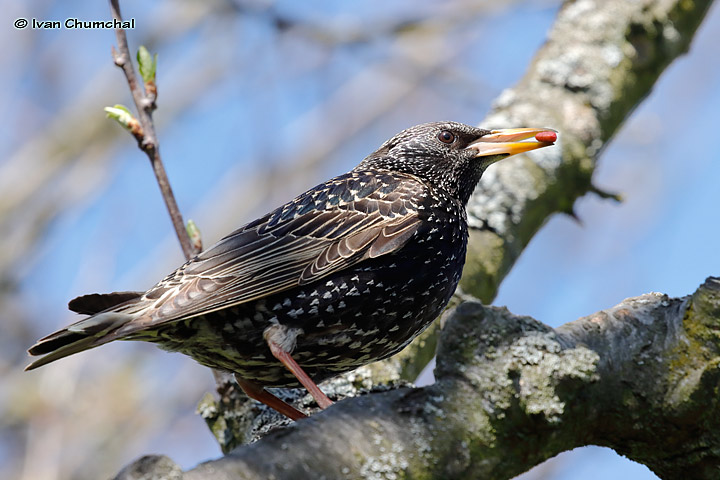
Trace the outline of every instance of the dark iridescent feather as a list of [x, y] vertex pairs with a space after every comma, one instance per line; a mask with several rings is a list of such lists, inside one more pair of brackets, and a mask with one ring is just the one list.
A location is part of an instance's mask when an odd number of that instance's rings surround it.
[[32, 355], [46, 355], [29, 365], [28, 370], [116, 339], [151, 341], [166, 349], [186, 354], [205, 365], [234, 372], [241, 378], [262, 386], [296, 386], [296, 379], [271, 352], [266, 335], [273, 334], [272, 344], [287, 352], [315, 382], [388, 356], [403, 348], [437, 316], [456, 289], [463, 267], [468, 234], [464, 208], [484, 169], [497, 159], [551, 143], [536, 144], [529, 148], [501, 142], [534, 135], [537, 129], [492, 132], [452, 122], [421, 124], [395, 135], [350, 172], [324, 182], [264, 216], [240, 228], [175, 271], [145, 293], [126, 292], [84, 296], [70, 302], [71, 309], [92, 315], [44, 338], [30, 349]]

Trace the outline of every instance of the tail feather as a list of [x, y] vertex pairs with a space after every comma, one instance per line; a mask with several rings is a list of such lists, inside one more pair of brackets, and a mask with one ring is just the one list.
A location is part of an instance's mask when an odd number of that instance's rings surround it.
[[123, 292], [115, 292], [104, 294], [100, 294], [96, 293], [84, 295], [75, 298], [68, 303], [68, 308], [72, 311], [82, 314], [93, 315], [111, 309], [116, 309], [124, 304], [139, 300], [144, 292], [125, 291]]
[[29, 354], [35, 356], [47, 354], [69, 344], [74, 343], [89, 336], [81, 333], [68, 331], [67, 329], [63, 329], [39, 340], [27, 350]]
[[[106, 296], [93, 294], [80, 297], [70, 302], [70, 308], [78, 312], [87, 313], [93, 312], [91, 316], [38, 340], [36, 344], [28, 349], [28, 353], [33, 356], [44, 355], [27, 366], [24, 370], [32, 370], [57, 360], [101, 345], [125, 336], [117, 334], [117, 330], [137, 319], [142, 317], [141, 309], [135, 308], [142, 293], [132, 292], [117, 292]], [[96, 311], [103, 306], [107, 306], [101, 311]], [[118, 309], [118, 311], [108, 309]]]
[[[72, 340], [66, 339], [69, 342], [50, 351], [44, 356], [34, 361], [25, 367], [25, 371], [29, 371], [73, 354], [87, 350], [108, 342], [109, 340], [98, 339], [91, 336], [81, 336], [78, 338], [74, 335]], [[31, 352], [35, 347], [41, 346], [41, 341], [28, 351]], [[100, 343], [96, 340], [101, 340]], [[59, 334], [62, 332], [56, 332]]]

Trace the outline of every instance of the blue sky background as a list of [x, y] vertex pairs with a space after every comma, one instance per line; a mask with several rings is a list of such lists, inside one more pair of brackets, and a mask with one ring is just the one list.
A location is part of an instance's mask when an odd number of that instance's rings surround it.
[[[110, 475], [143, 452], [166, 453], [187, 468], [220, 453], [193, 407], [213, 383], [208, 371], [182, 356], [167, 354], [147, 345], [112, 344], [29, 374], [19, 374], [29, 342], [73, 320], [66, 301], [83, 293], [147, 288], [183, 261], [149, 166], [129, 135], [104, 119], [103, 106], [131, 103], [124, 79], [108, 54], [115, 39], [112, 30], [14, 30], [15, 18], [100, 20], [109, 16], [105, 2], [0, 1], [3, 12], [0, 27], [0, 106], [6, 126], [0, 130], [0, 199], [30, 184], [51, 163], [70, 158], [6, 218], [16, 218], [0, 227], [15, 232], [44, 217], [37, 241], [5, 267], [16, 285], [0, 318], [4, 327], [0, 395], [0, 478], [92, 478]], [[478, 124], [497, 95], [519, 79], [553, 22], [559, 2], [489, 2], [373, 1], [348, 3], [327, 1], [168, 2], [155, 0], [122, 2], [124, 16], [136, 18], [137, 29], [128, 32], [133, 52], [141, 42], [160, 54], [158, 111], [155, 115], [162, 154], [182, 212], [200, 225], [206, 245], [314, 184], [351, 168], [393, 133], [413, 124], [445, 118]], [[720, 274], [717, 240], [720, 236], [720, 158], [711, 141], [717, 137], [720, 73], [716, 50], [720, 40], [720, 12], [713, 8], [687, 54], [673, 64], [602, 155], [594, 183], [626, 197], [621, 205], [589, 195], [575, 205], [581, 224], [564, 215], [555, 215], [532, 241], [500, 289], [496, 303], [555, 326], [652, 290], [679, 296], [691, 293], [707, 276]], [[605, 449], [587, 448], [566, 454], [532, 478], [565, 479], [656, 479], [650, 471]], [[426, 20], [395, 35], [390, 27], [400, 20]], [[43, 461], [25, 461], [40, 451]], [[12, 164], [24, 165], [26, 170], [10, 170]]]

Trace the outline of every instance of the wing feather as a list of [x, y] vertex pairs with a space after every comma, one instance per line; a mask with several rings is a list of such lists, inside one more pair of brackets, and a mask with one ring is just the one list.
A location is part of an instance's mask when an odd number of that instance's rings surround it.
[[401, 182], [396, 177], [379, 178], [375, 175], [351, 172], [307, 192], [288, 204], [232, 233], [166, 278], [146, 293], [147, 311], [139, 318], [115, 332], [121, 336], [161, 323], [201, 315], [250, 301], [297, 286], [310, 283], [369, 258], [373, 258], [397, 251], [415, 234], [422, 222], [415, 206], [424, 192], [424, 186], [412, 177]]

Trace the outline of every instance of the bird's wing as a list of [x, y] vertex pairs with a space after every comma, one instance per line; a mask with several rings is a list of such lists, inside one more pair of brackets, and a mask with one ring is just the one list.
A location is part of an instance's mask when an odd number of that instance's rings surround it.
[[120, 328], [116, 333], [118, 338], [148, 327], [179, 319], [197, 316], [250, 301], [297, 286], [310, 283], [362, 261], [397, 251], [414, 235], [420, 225], [417, 203], [423, 194], [423, 185], [412, 178], [401, 182], [394, 178], [351, 172], [312, 189], [284, 206], [232, 233], [164, 279], [143, 296], [143, 310], [137, 319]]
[[230, 234], [215, 245], [184, 265], [146, 292], [119, 292], [103, 295], [93, 294], [80, 297], [70, 302], [69, 307], [75, 311], [92, 315], [41, 339], [28, 350], [31, 355], [44, 355], [25, 368], [31, 370], [59, 359], [168, 322], [201, 315], [256, 299], [300, 285], [308, 284], [362, 261], [397, 251], [418, 231], [423, 213], [420, 203], [426, 192], [422, 183], [414, 177], [399, 178], [395, 175], [353, 171], [312, 189], [280, 208]]

